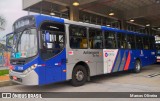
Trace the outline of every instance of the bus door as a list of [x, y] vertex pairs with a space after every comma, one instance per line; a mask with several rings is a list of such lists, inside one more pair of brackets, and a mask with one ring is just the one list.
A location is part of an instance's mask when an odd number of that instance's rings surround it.
[[61, 24], [57, 24], [49, 22], [50, 23], [45, 23], [43, 24], [41, 30], [42, 40], [41, 44], [42, 43], [41, 57], [43, 60], [45, 67], [44, 65], [45, 71], [45, 79], [46, 83], [50, 83], [59, 81], [66, 80], [66, 57], [65, 40], [64, 25]]

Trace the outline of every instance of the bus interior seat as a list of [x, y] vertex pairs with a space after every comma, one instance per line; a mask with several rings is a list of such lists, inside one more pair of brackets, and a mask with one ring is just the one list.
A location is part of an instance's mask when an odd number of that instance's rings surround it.
[[82, 40], [80, 44], [80, 48], [87, 48], [87, 39], [86, 38], [82, 39]]

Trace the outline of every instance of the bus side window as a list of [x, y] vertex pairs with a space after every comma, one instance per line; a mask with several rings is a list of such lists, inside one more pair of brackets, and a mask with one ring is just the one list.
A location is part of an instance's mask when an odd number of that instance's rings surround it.
[[125, 49], [127, 48], [127, 37], [125, 33], [119, 33], [117, 34], [118, 48]]
[[[48, 59], [53, 57], [59, 53], [64, 49], [65, 45], [65, 38], [64, 29], [64, 25], [62, 24], [51, 22], [44, 22], [41, 27], [42, 43], [41, 57], [44, 59]], [[52, 26], [54, 27], [51, 27]]]
[[74, 49], [84, 49], [88, 47], [87, 42], [87, 37], [86, 32], [87, 34], [86, 28], [84, 27], [74, 25], [70, 25], [69, 29], [70, 43], [70, 47]]
[[104, 35], [105, 39], [105, 48], [108, 49], [115, 49], [116, 47], [115, 33], [113, 32], [108, 32], [106, 31]]
[[151, 37], [149, 37], [150, 49], [155, 49], [155, 38]]
[[136, 48], [139, 49], [143, 49], [143, 38], [141, 36], [137, 35], [136, 38]]
[[127, 44], [128, 48], [129, 49], [135, 49], [136, 48], [135, 45], [135, 35], [131, 34], [128, 34], [127, 38], [127, 42], [128, 46]]
[[103, 48], [103, 44], [102, 31], [100, 29], [96, 29], [90, 28], [89, 31], [89, 44], [91, 49], [102, 49]]
[[144, 36], [143, 39], [144, 49], [149, 49], [149, 40], [147, 36]]

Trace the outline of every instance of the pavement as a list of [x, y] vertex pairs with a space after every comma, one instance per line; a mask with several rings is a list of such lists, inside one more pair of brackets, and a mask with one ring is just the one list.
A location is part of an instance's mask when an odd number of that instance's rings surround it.
[[0, 84], [2, 82], [9, 81], [9, 75], [7, 74], [8, 75], [0, 76]]
[[[142, 68], [144, 69], [140, 73], [122, 72], [104, 75], [103, 75], [92, 77], [90, 82], [88, 82], [83, 86], [78, 87], [74, 87], [70, 85], [70, 82], [64, 82], [58, 83], [42, 86], [29, 86], [21, 85], [10, 82], [9, 81], [6, 87], [5, 85], [7, 84], [0, 84], [1, 85], [0, 90], [2, 92], [160, 92], [160, 65], [158, 64], [154, 65], [153, 65]], [[100, 99], [86, 99], [84, 97], [83, 100], [92, 101], [90, 100], [95, 101], [99, 100], [102, 101], [110, 100], [117, 101], [115, 100], [122, 101], [135, 101], [139, 100], [144, 101], [160, 101], [160, 99], [156, 98], [157, 99], [147, 98], [143, 98], [137, 99], [139, 98], [134, 99], [128, 98], [130, 99], [120, 99], [122, 98], [114, 99], [111, 98], [107, 99], [102, 98]], [[82, 99], [74, 99], [57, 98], [53, 99], [35, 99], [35, 101], [43, 100], [44, 101], [54, 100], [59, 101], [69, 100], [72, 101], [81, 101]], [[32, 101], [34, 99], [27, 99], [27, 101], [31, 100]], [[17, 101], [17, 99], [12, 99], [12, 101], [16, 100]]]

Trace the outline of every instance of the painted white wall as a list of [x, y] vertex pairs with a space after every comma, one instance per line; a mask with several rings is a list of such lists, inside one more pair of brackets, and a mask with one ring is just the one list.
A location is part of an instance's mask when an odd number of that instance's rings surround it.
[[28, 14], [28, 12], [22, 10], [22, 0], [0, 0], [0, 15], [2, 15], [6, 20], [6, 26], [4, 31], [0, 30], [0, 38], [9, 33], [12, 32], [12, 26], [14, 22], [14, 21], [23, 16]]

